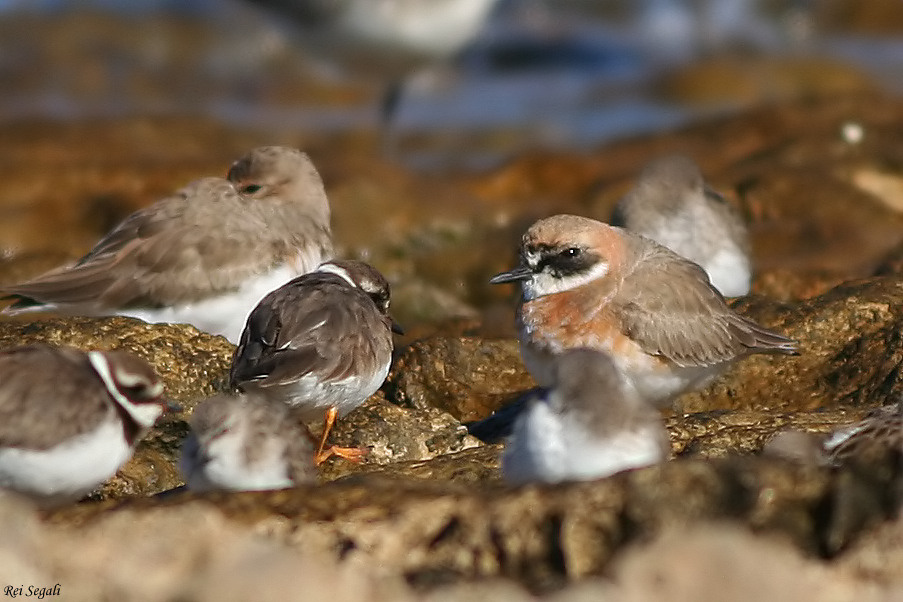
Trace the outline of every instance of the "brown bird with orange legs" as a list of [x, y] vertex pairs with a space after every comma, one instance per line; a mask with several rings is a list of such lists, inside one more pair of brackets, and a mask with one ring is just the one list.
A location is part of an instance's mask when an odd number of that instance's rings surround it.
[[328, 435], [337, 417], [342, 417], [360, 405], [382, 385], [389, 371], [393, 348], [392, 331], [398, 331], [388, 314], [390, 298], [389, 284], [377, 270], [364, 262], [349, 260], [336, 260], [323, 263], [313, 272], [296, 278], [264, 297], [250, 315], [234, 356], [230, 376], [231, 386], [247, 392], [258, 392], [270, 399], [286, 403], [303, 422], [310, 422], [325, 414], [325, 427], [315, 454], [315, 461], [318, 465], [331, 455], [338, 455], [357, 462], [365, 452], [361, 449], [332, 447], [325, 449]]

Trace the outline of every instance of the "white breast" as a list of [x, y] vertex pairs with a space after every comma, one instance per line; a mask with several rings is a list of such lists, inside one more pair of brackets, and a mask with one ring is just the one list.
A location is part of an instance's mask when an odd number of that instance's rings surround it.
[[661, 425], [651, 424], [645, 428], [626, 430], [603, 439], [588, 432], [579, 424], [571, 423], [569, 430], [567, 461], [563, 469], [571, 480], [590, 480], [604, 477], [626, 470], [648, 466], [667, 460], [666, 454], [660, 443]]
[[501, 459], [502, 477], [508, 482], [514, 484], [523, 484], [533, 482], [555, 483], [567, 479], [566, 456], [568, 452], [566, 442], [566, 434], [560, 419], [545, 402], [535, 402], [527, 406], [515, 422]]
[[108, 420], [95, 430], [71, 439], [49, 450], [41, 451], [13, 448], [0, 449], [0, 486], [39, 497], [51, 502], [73, 501], [82, 497], [111, 477], [131, 456], [133, 450], [126, 442], [122, 426], [118, 420]]
[[602, 438], [586, 430], [585, 425], [554, 413], [546, 403], [535, 403], [527, 408], [516, 421], [502, 457], [502, 472], [505, 480], [514, 484], [533, 482], [552, 483], [600, 479], [625, 470], [652, 465], [667, 459], [660, 444], [660, 426], [652, 425], [645, 429], [627, 430], [610, 437]]
[[[328, 408], [337, 407], [339, 417], [343, 417], [359, 406], [378, 390], [387, 377], [391, 363], [391, 358], [379, 370], [372, 373], [324, 383], [315, 374], [307, 375], [278, 392], [274, 390], [264, 390], [268, 396], [281, 395], [283, 402], [297, 410], [299, 416], [306, 421], [321, 419]], [[253, 381], [245, 386], [253, 388]]]
[[128, 309], [115, 312], [119, 315], [134, 317], [152, 323], [181, 323], [190, 324], [201, 330], [212, 334], [225, 336], [232, 344], [237, 344], [246, 322], [247, 317], [261, 299], [264, 296], [298, 275], [298, 271], [286, 264], [255, 278], [249, 279], [236, 291], [192, 303], [156, 309]]
[[743, 296], [749, 293], [751, 285], [751, 268], [749, 258], [738, 248], [733, 245], [727, 245], [708, 258], [702, 266], [706, 271], [713, 285], [726, 297], [732, 297]]

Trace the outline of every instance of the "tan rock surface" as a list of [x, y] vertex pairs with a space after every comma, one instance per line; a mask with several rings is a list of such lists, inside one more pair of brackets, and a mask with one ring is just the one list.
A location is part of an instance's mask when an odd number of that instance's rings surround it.
[[[855, 586], [865, 599], [899, 588], [897, 523], [888, 522], [899, 465], [892, 460], [831, 471], [751, 457], [777, 429], [829, 430], [901, 395], [900, 311], [903, 282], [893, 267], [866, 281], [903, 241], [903, 218], [893, 192], [898, 173], [903, 103], [879, 97], [842, 97], [830, 101], [780, 105], [578, 155], [533, 155], [486, 174], [418, 176], [338, 143], [315, 142], [312, 149], [335, 207], [335, 230], [342, 249], [381, 266], [394, 282], [396, 316], [411, 332], [388, 387], [337, 425], [336, 442], [374, 447], [361, 467], [330, 461], [321, 472], [325, 485], [275, 493], [143, 498], [179, 483], [173, 464], [185, 423], [180, 418], [155, 430], [131, 464], [102, 491], [107, 502], [76, 506], [43, 518], [28, 508], [0, 502], [0, 560], [11, 582], [67, 583], [73, 599], [196, 599], [303, 591], [335, 582], [334, 597], [353, 599], [466, 599], [488, 591], [523, 599], [539, 594], [568, 599], [602, 594], [634, 600], [667, 589], [675, 599], [706, 599], [706, 584], [726, 574], [730, 593], [753, 587], [755, 570], [773, 572], [788, 593], [813, 591], [841, 599]], [[516, 240], [530, 220], [564, 210], [603, 218], [649, 157], [677, 149], [695, 155], [712, 183], [738, 204], [753, 226], [757, 295], [735, 303], [738, 311], [801, 340], [800, 357], [756, 357], [742, 361], [706, 390], [685, 396], [667, 421], [677, 461], [593, 483], [513, 490], [496, 483], [499, 446], [475, 445], [459, 425], [489, 412], [528, 383], [511, 339], [513, 290], [485, 284], [491, 274], [513, 265]], [[308, 146], [300, 135], [240, 131], [203, 120], [129, 120], [77, 124], [23, 123], [6, 128], [0, 156], [12, 175], [0, 183], [4, 247], [0, 284], [82, 255], [112, 222], [196, 177], [223, 172], [231, 159], [263, 141]], [[232, 346], [182, 326], [147, 326], [126, 318], [0, 321], [0, 346], [39, 341], [131, 350], [156, 366], [173, 398], [190, 409], [199, 398], [223, 389]], [[862, 129], [859, 143], [843, 137], [849, 123]], [[694, 566], [717, 567], [707, 583]]]

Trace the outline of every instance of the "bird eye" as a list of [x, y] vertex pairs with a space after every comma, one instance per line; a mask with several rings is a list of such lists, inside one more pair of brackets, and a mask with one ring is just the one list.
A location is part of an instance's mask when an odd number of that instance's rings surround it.
[[254, 184], [250, 184], [241, 188], [241, 192], [245, 194], [254, 194], [263, 188], [259, 185]]
[[570, 247], [563, 251], [562, 254], [563, 256], [571, 258], [578, 257], [582, 253], [582, 249], [575, 247]]

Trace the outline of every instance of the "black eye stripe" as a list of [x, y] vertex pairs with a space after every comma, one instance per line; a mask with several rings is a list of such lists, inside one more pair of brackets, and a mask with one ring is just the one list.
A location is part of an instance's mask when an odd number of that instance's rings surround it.
[[578, 247], [570, 247], [542, 253], [539, 261], [536, 267], [537, 272], [547, 269], [553, 275], [559, 277], [572, 275], [585, 272], [597, 261], [597, 257], [583, 249]]

